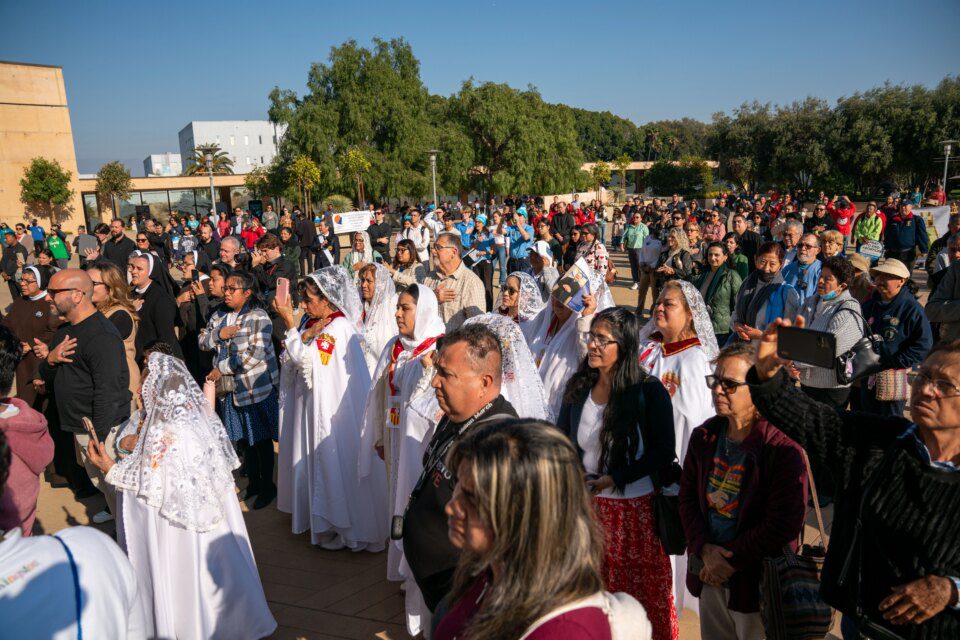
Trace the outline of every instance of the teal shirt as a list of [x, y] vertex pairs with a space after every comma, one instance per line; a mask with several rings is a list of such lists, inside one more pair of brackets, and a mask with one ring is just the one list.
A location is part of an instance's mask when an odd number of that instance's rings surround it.
[[649, 234], [649, 228], [642, 222], [637, 225], [627, 224], [625, 228], [622, 240], [623, 246], [627, 249], [638, 249], [642, 248], [646, 238]]

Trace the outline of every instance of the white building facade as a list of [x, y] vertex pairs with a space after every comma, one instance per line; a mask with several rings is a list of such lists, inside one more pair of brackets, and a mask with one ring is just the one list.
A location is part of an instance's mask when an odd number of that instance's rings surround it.
[[182, 174], [182, 165], [181, 154], [168, 152], [161, 154], [152, 154], [143, 160], [144, 172], [145, 176], [149, 177], [156, 176], [177, 176]]
[[286, 125], [277, 125], [265, 120], [241, 120], [239, 121], [192, 121], [179, 132], [179, 146], [185, 169], [191, 164], [195, 148], [200, 145], [209, 144], [216, 144], [232, 159], [234, 174], [244, 174], [259, 166], [268, 166], [277, 154], [278, 144], [286, 129]]

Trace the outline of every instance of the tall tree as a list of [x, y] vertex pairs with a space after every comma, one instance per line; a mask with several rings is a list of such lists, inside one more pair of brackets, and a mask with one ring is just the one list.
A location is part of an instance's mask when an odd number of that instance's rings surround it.
[[119, 161], [112, 161], [103, 165], [98, 172], [96, 182], [96, 192], [102, 196], [110, 196], [111, 204], [115, 218], [120, 218], [120, 212], [117, 203], [117, 199], [126, 199], [130, 197], [131, 183], [131, 176], [128, 169]]
[[226, 152], [221, 149], [219, 145], [213, 144], [198, 145], [194, 150], [194, 155], [189, 159], [189, 163], [185, 172], [186, 175], [203, 175], [207, 174], [211, 171], [206, 164], [206, 154], [209, 152], [212, 156], [211, 166], [213, 175], [231, 175], [234, 173], [233, 168], [233, 161]]
[[365, 199], [364, 192], [363, 175], [371, 170], [371, 163], [359, 149], [352, 147], [341, 154], [339, 161], [340, 170], [355, 179], [357, 190], [357, 198], [358, 208], [363, 208]]
[[296, 186], [299, 199], [300, 208], [309, 215], [311, 208], [311, 192], [321, 182], [321, 172], [312, 159], [305, 155], [299, 155], [294, 159], [289, 168], [289, 174], [292, 181]]
[[611, 177], [611, 167], [606, 161], [598, 161], [590, 170], [591, 180], [598, 198], [600, 197], [600, 187], [605, 183], [609, 181]]
[[255, 199], [259, 199], [264, 195], [269, 192], [269, 172], [267, 168], [262, 166], [257, 166], [244, 177], [244, 184], [247, 189]]
[[624, 152], [614, 160], [614, 165], [621, 174], [621, 184], [624, 196], [626, 195], [627, 181], [626, 173], [628, 168], [632, 161], [630, 156]]
[[74, 194], [73, 190], [69, 186], [73, 173], [62, 168], [56, 160], [48, 160], [41, 157], [37, 157], [32, 160], [30, 165], [24, 169], [24, 174], [20, 182], [21, 191], [20, 200], [26, 205], [32, 214], [37, 214], [49, 217], [53, 223], [59, 222], [59, 209], [68, 205]]

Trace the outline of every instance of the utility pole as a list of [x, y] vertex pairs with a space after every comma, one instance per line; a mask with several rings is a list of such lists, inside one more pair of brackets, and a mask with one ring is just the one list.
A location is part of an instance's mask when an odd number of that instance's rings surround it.
[[436, 161], [438, 150], [429, 150], [432, 174], [433, 198], [433, 203], [435, 207], [438, 206], [437, 192], [436, 181]]
[[945, 194], [949, 193], [947, 186], [948, 169], [951, 151], [952, 151], [952, 145], [956, 143], [956, 140], [946, 140], [941, 143], [944, 145], [945, 156], [942, 187]]

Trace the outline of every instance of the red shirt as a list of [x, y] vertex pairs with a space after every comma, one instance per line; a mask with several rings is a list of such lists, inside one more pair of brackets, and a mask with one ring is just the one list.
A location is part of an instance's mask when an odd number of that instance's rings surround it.
[[827, 205], [827, 211], [833, 219], [839, 232], [845, 236], [849, 236], [853, 222], [853, 218], [856, 213], [856, 208], [851, 204], [846, 208], [840, 209], [835, 206], [835, 202]]

